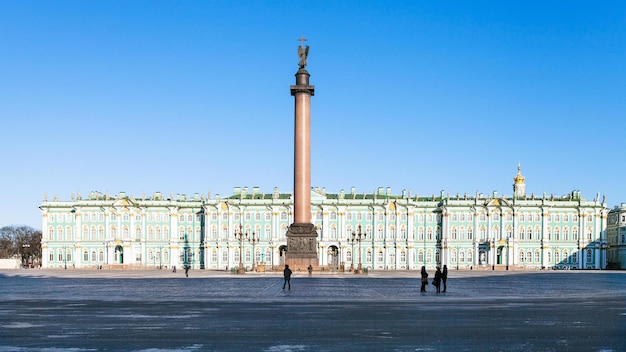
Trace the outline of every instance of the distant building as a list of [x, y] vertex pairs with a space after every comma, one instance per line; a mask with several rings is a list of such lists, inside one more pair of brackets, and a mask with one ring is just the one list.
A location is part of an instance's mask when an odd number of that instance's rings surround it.
[[[607, 266], [607, 216], [609, 212], [604, 199], [584, 200], [578, 190], [562, 196], [526, 194], [524, 178], [519, 167], [513, 183], [513, 195], [508, 197], [496, 193], [468, 195], [415, 195], [405, 189], [399, 196], [382, 187], [370, 193], [358, 193], [353, 187], [349, 192], [327, 193], [325, 189], [311, 189], [311, 222], [318, 228], [318, 264], [328, 270], [348, 269], [359, 266], [372, 270], [419, 270], [423, 264], [429, 268], [445, 264], [451, 269], [504, 270], [565, 268], [580, 269], [601, 269]], [[41, 206], [43, 268], [131, 267], [168, 268], [186, 265], [202, 269], [232, 269], [242, 262], [247, 268], [283, 265], [287, 228], [293, 221], [293, 195], [281, 193], [275, 188], [272, 193], [262, 193], [259, 188], [236, 187], [231, 197], [171, 195], [167, 197], [160, 192], [138, 198], [121, 193], [114, 196], [93, 192], [84, 199], [79, 195], [68, 201], [44, 200]]]
[[622, 203], [620, 207], [616, 207], [609, 212], [608, 216], [607, 239], [607, 251], [608, 267], [616, 269], [626, 269], [626, 203]]

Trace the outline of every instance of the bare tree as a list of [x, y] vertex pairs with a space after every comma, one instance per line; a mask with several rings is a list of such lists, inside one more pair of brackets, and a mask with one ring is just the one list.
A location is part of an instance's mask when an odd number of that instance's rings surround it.
[[42, 235], [41, 231], [27, 226], [7, 226], [0, 228], [0, 258], [12, 258], [17, 257], [21, 259], [22, 265], [38, 265], [41, 261], [41, 239]]

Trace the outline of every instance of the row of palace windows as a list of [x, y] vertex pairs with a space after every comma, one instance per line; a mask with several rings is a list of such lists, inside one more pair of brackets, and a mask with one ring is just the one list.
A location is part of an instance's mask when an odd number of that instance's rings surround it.
[[[558, 249], [553, 251], [547, 251], [546, 255], [547, 257], [547, 262], [551, 264], [576, 264], [578, 261], [578, 257], [576, 252], [571, 253], [567, 250], [559, 251]], [[530, 251], [524, 251], [523, 249], [519, 249], [518, 258], [520, 264], [525, 264], [540, 263], [541, 259], [540, 250], [535, 250], [534, 252]], [[587, 263], [591, 263], [593, 259], [593, 253], [591, 249], [586, 250], [586, 257]]]
[[[561, 241], [578, 240], [578, 227], [571, 228], [571, 237], [569, 227], [548, 227], [545, 240]], [[375, 233], [375, 240], [392, 239], [399, 239], [403, 240], [407, 238], [407, 229], [403, 226], [398, 229], [397, 234], [395, 226], [390, 226], [385, 233], [384, 226], [379, 226]], [[147, 226], [147, 240], [152, 241], [169, 240], [169, 226]], [[48, 236], [49, 240], [72, 240], [73, 229], [70, 225], [65, 228], [59, 226], [56, 230], [50, 226]], [[451, 229], [450, 240], [473, 240], [473, 230], [472, 226], [464, 227], [453, 226]], [[541, 227], [521, 226], [518, 229], [518, 240], [537, 240]], [[432, 241], [434, 234], [440, 240], [441, 234], [440, 228], [426, 227], [428, 228], [418, 227], [416, 240], [421, 241], [425, 240]], [[104, 228], [84, 225], [83, 234], [85, 240], [104, 240]], [[194, 241], [200, 239], [201, 227], [193, 227], [179, 227], [179, 232], [181, 239]], [[271, 239], [271, 228], [268, 224], [261, 233], [261, 226], [254, 227], [254, 233], [262, 239]], [[331, 224], [327, 239], [334, 240], [339, 239], [337, 228]], [[210, 230], [210, 240], [218, 240], [218, 228], [214, 225]], [[479, 229], [479, 239], [487, 239], [487, 229], [482, 225]], [[136, 226], [135, 231], [135, 240], [141, 240], [143, 235], [141, 226]], [[362, 238], [371, 238], [372, 232], [371, 226], [367, 226], [364, 230]], [[352, 238], [355, 230], [349, 225], [345, 231], [345, 238]], [[229, 239], [229, 227], [225, 225], [222, 229], [222, 239]], [[513, 228], [509, 226], [505, 228], [507, 238], [513, 238]], [[492, 237], [499, 237], [500, 229], [495, 225], [492, 229]], [[129, 238], [129, 229], [125, 225], [122, 229], [123, 238]], [[111, 229], [111, 238], [117, 238], [117, 230], [114, 225]], [[320, 238], [325, 239], [321, 226], [316, 225]], [[587, 231], [587, 241], [592, 241], [592, 232], [590, 227]], [[250, 236], [253, 230], [247, 226], [244, 232]], [[282, 231], [286, 232], [286, 227], [282, 226]]]
[[[570, 222], [568, 221], [577, 222], [578, 220], [578, 214], [548, 214], [547, 219], [550, 222]], [[520, 222], [530, 221], [541, 222], [541, 217], [540, 213], [519, 213], [518, 217]], [[473, 221], [473, 214], [458, 213], [451, 213], [451, 221], [455, 222], [458, 221]], [[500, 213], [495, 212], [490, 214], [494, 221], [500, 220]], [[486, 221], [487, 213], [481, 212], [478, 216], [480, 221]], [[506, 213], [505, 220], [509, 221], [513, 220], [513, 213]], [[587, 215], [587, 221], [591, 222], [593, 219], [593, 215]]]
[[[570, 222], [568, 221], [578, 222], [578, 214], [548, 214], [548, 221], [552, 222]], [[146, 216], [148, 222], [159, 222], [168, 221], [169, 217], [168, 213], [148, 213]], [[49, 221], [66, 222], [73, 222], [73, 214], [49, 214]], [[97, 213], [83, 213], [83, 221], [104, 222], [104, 215], [101, 211]], [[473, 213], [451, 213], [451, 221], [473, 221]], [[180, 222], [199, 222], [201, 219], [201, 214], [182, 214], [178, 216]], [[519, 213], [519, 221], [540, 221], [541, 214], [537, 213]], [[363, 221], [364, 213], [360, 212], [346, 212], [346, 221]], [[440, 221], [440, 214], [428, 214], [424, 218], [424, 214], [418, 214], [416, 220], [421, 223], [425, 218], [428, 223], [434, 220]], [[245, 221], [251, 221], [254, 214], [255, 221], [261, 221], [262, 216], [262, 212], [246, 212], [244, 215]], [[288, 220], [288, 213], [284, 211], [280, 213], [280, 220]], [[396, 213], [388, 213], [388, 220], [392, 222], [396, 220]], [[365, 217], [366, 221], [372, 221], [373, 215], [371, 212], [366, 212]], [[332, 211], [329, 215], [329, 220], [337, 220], [337, 213]], [[377, 215], [378, 221], [384, 221], [385, 214], [380, 211]], [[500, 220], [500, 214], [495, 212], [491, 214], [494, 221]], [[480, 221], [486, 221], [486, 213], [482, 212], [478, 215]], [[241, 221], [240, 213], [234, 213], [233, 216], [235, 222]], [[399, 216], [400, 221], [406, 221], [407, 214], [402, 212]], [[265, 212], [265, 221], [271, 221], [271, 212]], [[322, 220], [322, 212], [318, 212], [314, 214], [315, 219]], [[122, 216], [122, 221], [129, 221], [129, 214], [125, 212]], [[211, 220], [217, 221], [218, 213], [211, 213]], [[505, 215], [507, 221], [512, 221], [512, 212]], [[229, 213], [222, 213], [222, 220], [227, 221]], [[111, 221], [117, 221], [117, 215], [111, 212]], [[136, 221], [141, 221], [142, 215], [136, 213], [135, 218]], [[593, 215], [587, 215], [587, 221], [593, 221]]]
[[[570, 239], [570, 229], [567, 227], [548, 227], [547, 229], [546, 240], [562, 241], [578, 240], [578, 228], [573, 226]], [[540, 233], [540, 226], [533, 227], [529, 226], [528, 227], [520, 226], [518, 229], [518, 240], [537, 240]], [[472, 240], [472, 227], [455, 227], [457, 226], [451, 228], [450, 240]], [[487, 238], [487, 230], [483, 225], [479, 229], [479, 236], [482, 240]], [[497, 226], [492, 226], [492, 237], [498, 237], [500, 233], [500, 228]], [[505, 235], [509, 238], [513, 238], [513, 229], [511, 226], [507, 226]], [[587, 241], [591, 241], [592, 237], [592, 231], [590, 227], [587, 232]]]

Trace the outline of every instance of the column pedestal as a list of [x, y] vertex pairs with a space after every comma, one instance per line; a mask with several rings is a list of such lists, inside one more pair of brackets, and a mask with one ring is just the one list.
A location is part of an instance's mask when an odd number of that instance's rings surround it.
[[310, 223], [294, 223], [289, 226], [286, 236], [288, 249], [285, 255], [285, 264], [289, 265], [292, 271], [307, 271], [309, 265], [315, 270], [317, 270], [319, 265], [317, 255], [317, 234], [315, 226]]

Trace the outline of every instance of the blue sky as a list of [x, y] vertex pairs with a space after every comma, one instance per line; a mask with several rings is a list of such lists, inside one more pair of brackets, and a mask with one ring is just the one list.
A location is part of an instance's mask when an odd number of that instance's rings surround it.
[[310, 49], [307, 69], [316, 88], [312, 103], [312, 184], [334, 193], [355, 187], [358, 193], [390, 186], [395, 195], [406, 189], [415, 194], [494, 192], [510, 196], [519, 161], [529, 193], [563, 195], [579, 189], [587, 200], [605, 194], [610, 207], [626, 201], [624, 147], [626, 104], [626, 1], [523, 1], [518, 3], [493, 1], [0, 1], [0, 117], [2, 121], [0, 191], [0, 226], [19, 224], [41, 228], [40, 205], [44, 195], [68, 201], [72, 194], [95, 191], [136, 195], [162, 193], [230, 195], [234, 186], [258, 186], [268, 194], [276, 186], [283, 192], [293, 191], [293, 98], [288, 91], [297, 70], [297, 38], [306, 35]]

